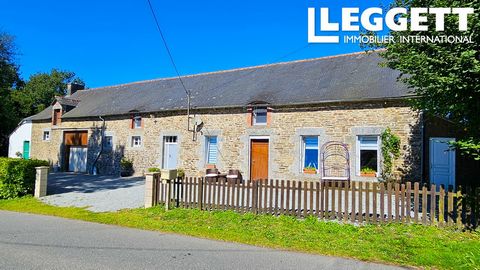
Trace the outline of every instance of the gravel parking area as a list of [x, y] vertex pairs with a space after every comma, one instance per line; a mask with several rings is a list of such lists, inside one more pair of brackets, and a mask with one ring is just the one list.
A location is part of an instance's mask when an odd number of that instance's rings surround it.
[[144, 186], [145, 182], [143, 177], [127, 177], [105, 176], [98, 176], [70, 173], [54, 173], [49, 174], [47, 196], [40, 199], [45, 203], [57, 206], [68, 206], [83, 207], [91, 211], [98, 212], [106, 212], [117, 211], [121, 209], [142, 207], [144, 203]]

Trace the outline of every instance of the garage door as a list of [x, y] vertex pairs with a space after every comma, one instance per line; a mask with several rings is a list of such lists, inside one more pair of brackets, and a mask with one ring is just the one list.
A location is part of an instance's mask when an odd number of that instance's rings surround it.
[[88, 141], [88, 131], [69, 131], [64, 133], [65, 155], [65, 170], [72, 172], [87, 172], [87, 155], [88, 147], [87, 149]]

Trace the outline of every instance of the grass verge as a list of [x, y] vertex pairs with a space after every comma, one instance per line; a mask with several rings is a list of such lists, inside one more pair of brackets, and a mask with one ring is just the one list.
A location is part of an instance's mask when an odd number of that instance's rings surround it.
[[275, 217], [268, 215], [238, 214], [230, 211], [220, 212], [210, 212], [191, 209], [176, 209], [166, 212], [161, 207], [127, 210], [111, 213], [94, 213], [83, 209], [70, 207], [66, 208], [47, 205], [34, 198], [29, 197], [21, 199], [0, 200], [0, 210], [6, 210], [47, 215], [134, 228], [176, 233], [219, 240], [230, 241], [266, 247], [319, 254], [355, 258], [360, 260], [439, 269], [480, 269], [480, 232], [462, 232], [452, 229], [443, 229], [431, 226], [393, 224], [357, 226], [320, 221], [312, 217], [302, 220], [285, 216]]

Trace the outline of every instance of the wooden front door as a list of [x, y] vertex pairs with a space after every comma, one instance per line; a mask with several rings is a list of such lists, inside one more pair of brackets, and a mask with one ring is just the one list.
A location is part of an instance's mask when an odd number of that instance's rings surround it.
[[269, 148], [269, 143], [268, 139], [252, 139], [251, 142], [250, 170], [250, 180], [268, 179], [268, 170]]

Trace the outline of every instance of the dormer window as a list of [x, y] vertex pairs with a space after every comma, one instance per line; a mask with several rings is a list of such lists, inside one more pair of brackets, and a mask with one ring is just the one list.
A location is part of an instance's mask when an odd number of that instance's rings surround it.
[[142, 128], [142, 120], [141, 116], [135, 116], [134, 118], [133, 116], [132, 123], [132, 128], [134, 129], [138, 129]]
[[265, 107], [257, 107], [253, 109], [252, 114], [252, 125], [267, 125], [267, 108]]
[[56, 126], [56, 125], [60, 124], [61, 120], [62, 110], [60, 109], [54, 109], [53, 114], [52, 121], [52, 125]]

